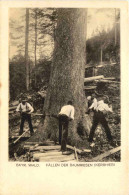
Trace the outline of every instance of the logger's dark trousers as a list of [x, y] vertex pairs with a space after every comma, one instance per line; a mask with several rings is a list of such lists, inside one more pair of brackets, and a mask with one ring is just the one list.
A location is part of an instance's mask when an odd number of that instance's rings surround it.
[[22, 134], [23, 133], [23, 129], [25, 120], [28, 121], [29, 126], [30, 130], [30, 133], [33, 133], [33, 129], [31, 119], [31, 115], [30, 114], [22, 113], [21, 115], [21, 119], [20, 130], [19, 134]]
[[92, 142], [93, 141], [93, 137], [95, 132], [96, 126], [97, 128], [98, 123], [101, 123], [105, 130], [107, 137], [109, 141], [112, 141], [112, 138], [110, 130], [107, 122], [103, 113], [99, 111], [98, 112], [94, 112], [93, 123], [93, 125], [92, 125], [89, 137], [89, 142]]
[[59, 118], [59, 143], [61, 146], [61, 150], [64, 151], [66, 150], [67, 139], [68, 135], [68, 130], [69, 118], [65, 115], [60, 115]]

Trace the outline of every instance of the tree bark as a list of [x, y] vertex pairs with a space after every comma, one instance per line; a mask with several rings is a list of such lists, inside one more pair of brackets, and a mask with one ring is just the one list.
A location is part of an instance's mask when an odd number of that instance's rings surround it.
[[28, 54], [28, 48], [29, 34], [29, 8], [26, 8], [26, 23], [25, 38], [25, 57], [26, 71], [26, 89], [29, 90], [29, 69]]
[[[75, 120], [69, 123], [69, 132], [68, 141], [71, 145], [80, 146], [83, 142], [87, 143], [87, 141], [82, 140], [89, 132], [91, 124], [89, 117], [85, 113], [87, 109], [87, 104], [84, 92], [84, 80], [86, 52], [85, 51], [86, 45], [85, 47], [86, 41], [86, 9], [64, 8], [66, 9], [58, 9], [58, 19], [56, 32], [55, 37], [55, 48], [53, 58], [53, 64], [51, 72], [49, 87], [45, 101], [44, 112], [47, 116], [48, 115], [58, 114], [62, 106], [66, 104], [69, 100], [73, 100], [73, 105], [75, 108]], [[41, 134], [40, 133], [40, 138], [46, 138], [50, 137], [53, 140], [58, 141], [58, 120], [53, 117], [46, 116], [44, 122], [43, 130]]]

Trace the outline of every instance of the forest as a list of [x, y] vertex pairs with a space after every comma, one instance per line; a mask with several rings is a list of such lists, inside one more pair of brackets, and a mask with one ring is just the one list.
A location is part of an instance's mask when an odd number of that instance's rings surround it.
[[[40, 159], [44, 160], [43, 157], [45, 149], [42, 147], [57, 147], [59, 150], [58, 139], [58, 118], [49, 116], [58, 115], [62, 106], [66, 104], [69, 99], [73, 101], [75, 109], [75, 120], [70, 125], [68, 134], [68, 149], [75, 152], [75, 160], [80, 161], [120, 161], [120, 147], [121, 143], [120, 138], [120, 9], [79, 9], [71, 8], [67, 9], [45, 8], [28, 8], [24, 9], [12, 8], [9, 13], [9, 101], [9, 156], [11, 161], [34, 161], [34, 157]], [[87, 97], [94, 93], [98, 94], [99, 99], [107, 98], [109, 104], [111, 103], [113, 107], [113, 113], [106, 116], [117, 147], [113, 148], [109, 145], [104, 131], [99, 124], [95, 134], [95, 146], [90, 148], [87, 140], [93, 120], [93, 114], [86, 114], [88, 107]], [[32, 117], [32, 122], [34, 130], [34, 135], [30, 137], [29, 131], [21, 137], [18, 136], [20, 124], [20, 115], [15, 112], [17, 106], [21, 101], [23, 96], [26, 96], [29, 103], [33, 106], [34, 110]], [[103, 15], [105, 22], [97, 24], [92, 20], [96, 16], [98, 22]], [[37, 153], [32, 157], [32, 153], [37, 150], [35, 148], [41, 146], [40, 150], [41, 154]], [[24, 129], [28, 130], [28, 124], [25, 123]], [[45, 158], [46, 162], [51, 158]]]

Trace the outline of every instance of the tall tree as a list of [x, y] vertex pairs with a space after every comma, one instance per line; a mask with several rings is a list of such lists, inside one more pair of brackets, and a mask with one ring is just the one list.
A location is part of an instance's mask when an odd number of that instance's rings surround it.
[[85, 114], [87, 107], [87, 103], [85, 98], [84, 89], [84, 79], [86, 52], [85, 53], [86, 31], [86, 9], [73, 9], [70, 8], [66, 9], [58, 9], [58, 18], [56, 31], [55, 38], [55, 48], [53, 56], [53, 64], [51, 72], [49, 87], [47, 94], [46, 100], [45, 101], [44, 112], [46, 116], [44, 122], [44, 126], [39, 128], [41, 131], [41, 133], [37, 132], [35, 136], [39, 135], [38, 138], [50, 138], [56, 140], [58, 136], [58, 120], [53, 117], [49, 117], [48, 115], [58, 114], [62, 106], [66, 104], [68, 100], [72, 100], [75, 108], [75, 120], [71, 122], [69, 129], [69, 137], [68, 142], [74, 145], [79, 145], [83, 142], [81, 136], [89, 133], [90, 125], [90, 119]]
[[26, 89], [29, 90], [29, 81], [30, 83], [29, 78], [29, 66], [28, 53], [28, 49], [29, 35], [29, 8], [26, 8], [26, 23], [25, 38], [25, 57], [26, 71]]
[[37, 10], [35, 8], [35, 67], [37, 63], [36, 53], [37, 49]]
[[115, 46], [117, 41], [117, 36], [116, 23], [116, 7], [115, 9], [115, 14], [114, 18], [115, 18], [114, 24], [115, 34]]
[[[37, 64], [37, 9], [35, 9], [35, 55], [34, 53], [35, 57], [35, 68]], [[36, 67], [35, 70], [35, 87], [37, 82], [36, 81]]]
[[[25, 49], [25, 37], [24, 39], [25, 33], [25, 27], [23, 23], [21, 22], [21, 18], [19, 19], [20, 21], [18, 22], [15, 20], [10, 18], [9, 23], [9, 28], [10, 32], [9, 35], [10, 45], [9, 43], [10, 51], [10, 58], [12, 58], [12, 50], [14, 55], [19, 54], [20, 54], [20, 55], [24, 53]], [[14, 52], [15, 50], [15, 54]]]

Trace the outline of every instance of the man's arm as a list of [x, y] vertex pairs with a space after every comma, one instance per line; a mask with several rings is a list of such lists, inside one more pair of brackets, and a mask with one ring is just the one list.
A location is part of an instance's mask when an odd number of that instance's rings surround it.
[[70, 120], [74, 120], [74, 115], [75, 111], [74, 107], [72, 107], [70, 115]]
[[27, 106], [29, 109], [27, 113], [29, 114], [33, 112], [34, 110], [34, 108], [28, 103], [27, 102]]
[[93, 102], [90, 107], [89, 107], [87, 112], [85, 113], [88, 114], [89, 114], [92, 109], [96, 110], [97, 106], [97, 100], [98, 99], [94, 98]]
[[20, 108], [20, 104], [19, 104], [16, 109], [16, 112], [21, 112]]
[[95, 110], [96, 106], [96, 102], [93, 102], [91, 106], [90, 105], [89, 109], [90, 111], [93, 107]]
[[106, 103], [104, 108], [107, 112], [108, 111], [112, 113], [113, 112], [112, 107], [112, 106], [109, 107]]

